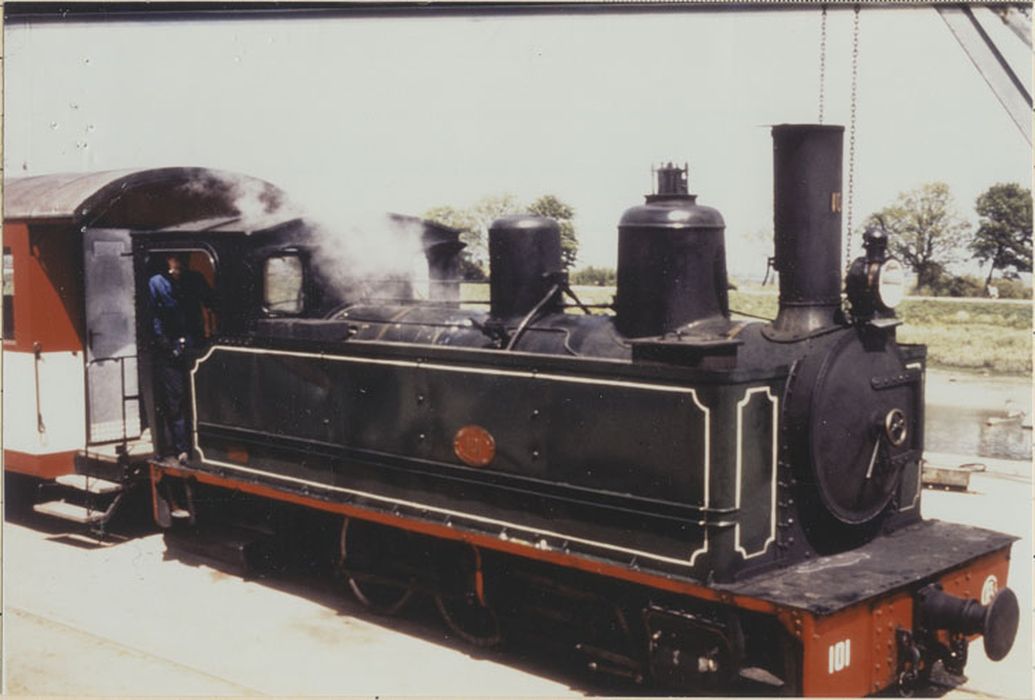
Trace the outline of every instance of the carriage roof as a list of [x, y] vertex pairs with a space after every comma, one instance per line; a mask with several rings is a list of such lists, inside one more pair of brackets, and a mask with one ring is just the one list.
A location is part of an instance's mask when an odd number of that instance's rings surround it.
[[17, 220], [44, 223], [69, 223], [82, 226], [152, 229], [179, 227], [196, 220], [286, 219], [286, 196], [282, 190], [264, 180], [225, 171], [203, 168], [167, 167], [150, 169], [118, 170], [90, 173], [66, 173], [6, 179], [4, 185], [4, 216], [7, 221]]

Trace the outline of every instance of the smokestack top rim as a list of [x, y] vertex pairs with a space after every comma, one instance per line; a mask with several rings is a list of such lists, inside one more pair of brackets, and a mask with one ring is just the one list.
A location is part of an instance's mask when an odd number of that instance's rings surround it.
[[792, 123], [785, 123], [783, 124], [772, 125], [771, 130], [774, 137], [778, 134], [801, 132], [799, 133], [820, 132], [843, 133], [846, 128], [842, 125], [822, 124], [802, 123], [804, 124]]

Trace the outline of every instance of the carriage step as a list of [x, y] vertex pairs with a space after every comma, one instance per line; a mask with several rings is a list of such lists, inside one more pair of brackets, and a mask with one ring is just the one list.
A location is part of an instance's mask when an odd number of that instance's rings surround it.
[[123, 486], [119, 483], [100, 478], [77, 473], [59, 476], [55, 480], [58, 484], [81, 491], [87, 492], [98, 495], [116, 493], [122, 491]]
[[105, 511], [84, 508], [85, 507], [59, 500], [37, 504], [32, 508], [35, 512], [83, 524], [94, 524], [104, 521], [109, 514]]

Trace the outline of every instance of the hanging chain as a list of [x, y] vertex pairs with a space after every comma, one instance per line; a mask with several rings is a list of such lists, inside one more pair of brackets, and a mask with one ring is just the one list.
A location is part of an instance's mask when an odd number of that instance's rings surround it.
[[846, 215], [847, 232], [844, 261], [846, 267], [850, 266], [851, 262], [853, 227], [854, 190], [855, 158], [857, 107], [857, 95], [859, 48], [860, 5], [856, 4], [854, 10], [850, 100], [849, 144], [848, 163], [848, 185]]
[[825, 66], [827, 35], [827, 5], [822, 5], [821, 22], [820, 52], [819, 61], [819, 92], [818, 123], [823, 125], [824, 115], [825, 81]]

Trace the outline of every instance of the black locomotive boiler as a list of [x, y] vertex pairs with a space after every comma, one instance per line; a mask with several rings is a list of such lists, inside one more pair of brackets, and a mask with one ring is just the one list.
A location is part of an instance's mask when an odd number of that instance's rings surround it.
[[[1016, 598], [1005, 585], [1012, 537], [971, 527], [921, 519], [924, 347], [896, 342], [894, 306], [901, 291], [901, 269], [878, 234], [866, 235], [866, 255], [852, 263], [842, 304], [841, 246], [841, 126], [774, 126], [775, 266], [780, 274], [779, 316], [770, 323], [736, 320], [729, 314], [723, 217], [688, 193], [685, 170], [662, 168], [656, 192], [625, 213], [619, 225], [618, 284], [613, 314], [583, 314], [562, 270], [557, 223], [524, 215], [499, 219], [490, 229], [491, 300], [487, 312], [459, 301], [457, 232], [420, 223], [431, 282], [430, 300], [414, 301], [402, 281], [386, 299], [372, 298], [326, 263], [317, 231], [302, 219], [250, 231], [186, 226], [133, 232], [142, 395], [151, 426], [159, 426], [149, 359], [148, 265], [165, 250], [202, 250], [214, 263], [220, 314], [218, 332], [190, 368], [194, 452], [186, 465], [156, 460], [151, 468], [156, 519], [181, 529], [229, 518], [257, 517], [282, 534], [310, 515], [331, 527], [341, 570], [361, 601], [384, 611], [398, 610], [414, 592], [431, 593], [453, 631], [476, 644], [491, 644], [508, 634], [535, 633], [584, 658], [593, 669], [683, 692], [772, 692], [849, 696], [914, 685], [938, 662], [961, 673], [969, 641], [982, 634], [989, 656], [1002, 659], [1012, 644], [1018, 617]], [[183, 488], [190, 524], [170, 519], [167, 495]]]

